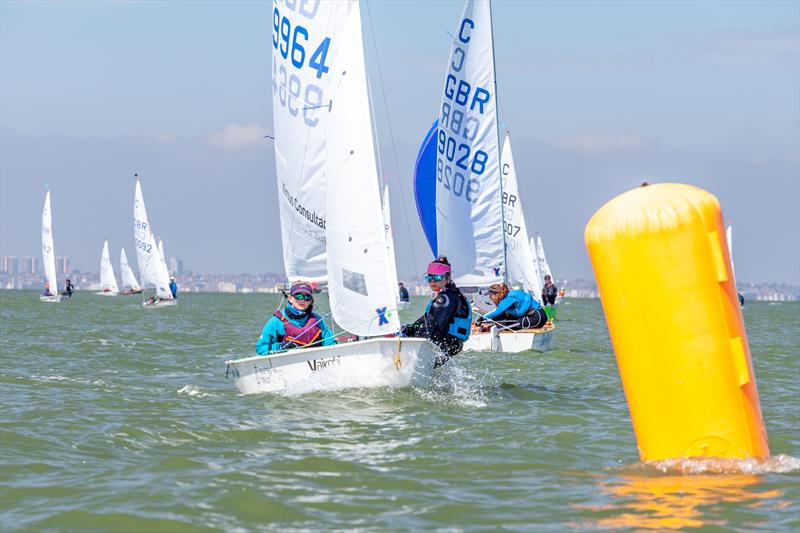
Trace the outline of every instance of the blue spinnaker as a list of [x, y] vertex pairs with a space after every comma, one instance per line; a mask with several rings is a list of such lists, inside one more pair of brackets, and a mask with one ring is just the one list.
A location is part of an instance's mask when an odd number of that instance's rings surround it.
[[422, 142], [415, 165], [414, 176], [414, 187], [417, 210], [426, 237], [434, 256], [437, 256], [436, 202], [436, 141], [438, 129], [438, 118], [432, 126]]

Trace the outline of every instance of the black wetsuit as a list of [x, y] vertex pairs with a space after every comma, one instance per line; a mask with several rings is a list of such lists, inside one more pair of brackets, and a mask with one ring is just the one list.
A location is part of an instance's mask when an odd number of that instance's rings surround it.
[[554, 283], [550, 283], [549, 285], [545, 285], [542, 290], [542, 301], [543, 305], [554, 305], [557, 295], [558, 290]]
[[399, 292], [399, 301], [404, 302], [408, 302], [409, 300], [409, 295], [408, 290], [404, 287], [400, 287]]
[[64, 289], [63, 295], [68, 296], [66, 297], [71, 297], [73, 293], [73, 285], [69, 281], [65, 286], [65, 291]]
[[[443, 354], [436, 359], [435, 367], [441, 366], [451, 357], [461, 351], [463, 347], [463, 341], [448, 332], [456, 318], [468, 318], [470, 314], [469, 304], [454, 283], [450, 281], [431, 303], [429, 307], [423, 315], [413, 323], [403, 326], [401, 332], [407, 336], [426, 338], [442, 350]], [[469, 332], [468, 326], [464, 334]]]

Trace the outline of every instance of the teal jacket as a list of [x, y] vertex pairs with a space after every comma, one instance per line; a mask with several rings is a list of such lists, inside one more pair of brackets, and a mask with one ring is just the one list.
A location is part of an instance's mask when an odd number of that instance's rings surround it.
[[[272, 316], [266, 323], [256, 344], [256, 353], [260, 355], [267, 355], [271, 353], [281, 351], [283, 340], [286, 334], [283, 322], [276, 316]], [[326, 325], [322, 317], [313, 312], [306, 315], [301, 318], [295, 318], [300, 312], [288, 303], [282, 314], [298, 328], [303, 328], [312, 314], [315, 317], [319, 328], [321, 332], [321, 340], [319, 345], [326, 346], [336, 344], [335, 338]]]
[[538, 309], [542, 306], [528, 293], [520, 290], [511, 290], [498, 304], [495, 310], [485, 315], [485, 319], [493, 319], [505, 313], [515, 317], [521, 317], [527, 314], [532, 309]]

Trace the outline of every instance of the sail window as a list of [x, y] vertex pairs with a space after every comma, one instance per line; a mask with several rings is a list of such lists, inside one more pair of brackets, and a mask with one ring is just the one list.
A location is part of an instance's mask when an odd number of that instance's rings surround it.
[[343, 286], [352, 291], [367, 297], [369, 296], [367, 290], [365, 276], [361, 273], [350, 271], [343, 268], [342, 271]]

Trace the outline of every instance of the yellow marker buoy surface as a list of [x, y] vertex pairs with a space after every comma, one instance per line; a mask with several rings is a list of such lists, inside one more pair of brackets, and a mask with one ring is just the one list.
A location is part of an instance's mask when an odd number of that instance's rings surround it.
[[768, 457], [769, 452], [745, 330], [732, 273], [720, 205], [715, 196], [701, 189], [683, 184], [655, 184], [631, 190], [609, 201], [594, 214], [585, 229], [585, 241], [595, 274], [642, 461], [681, 457]]

